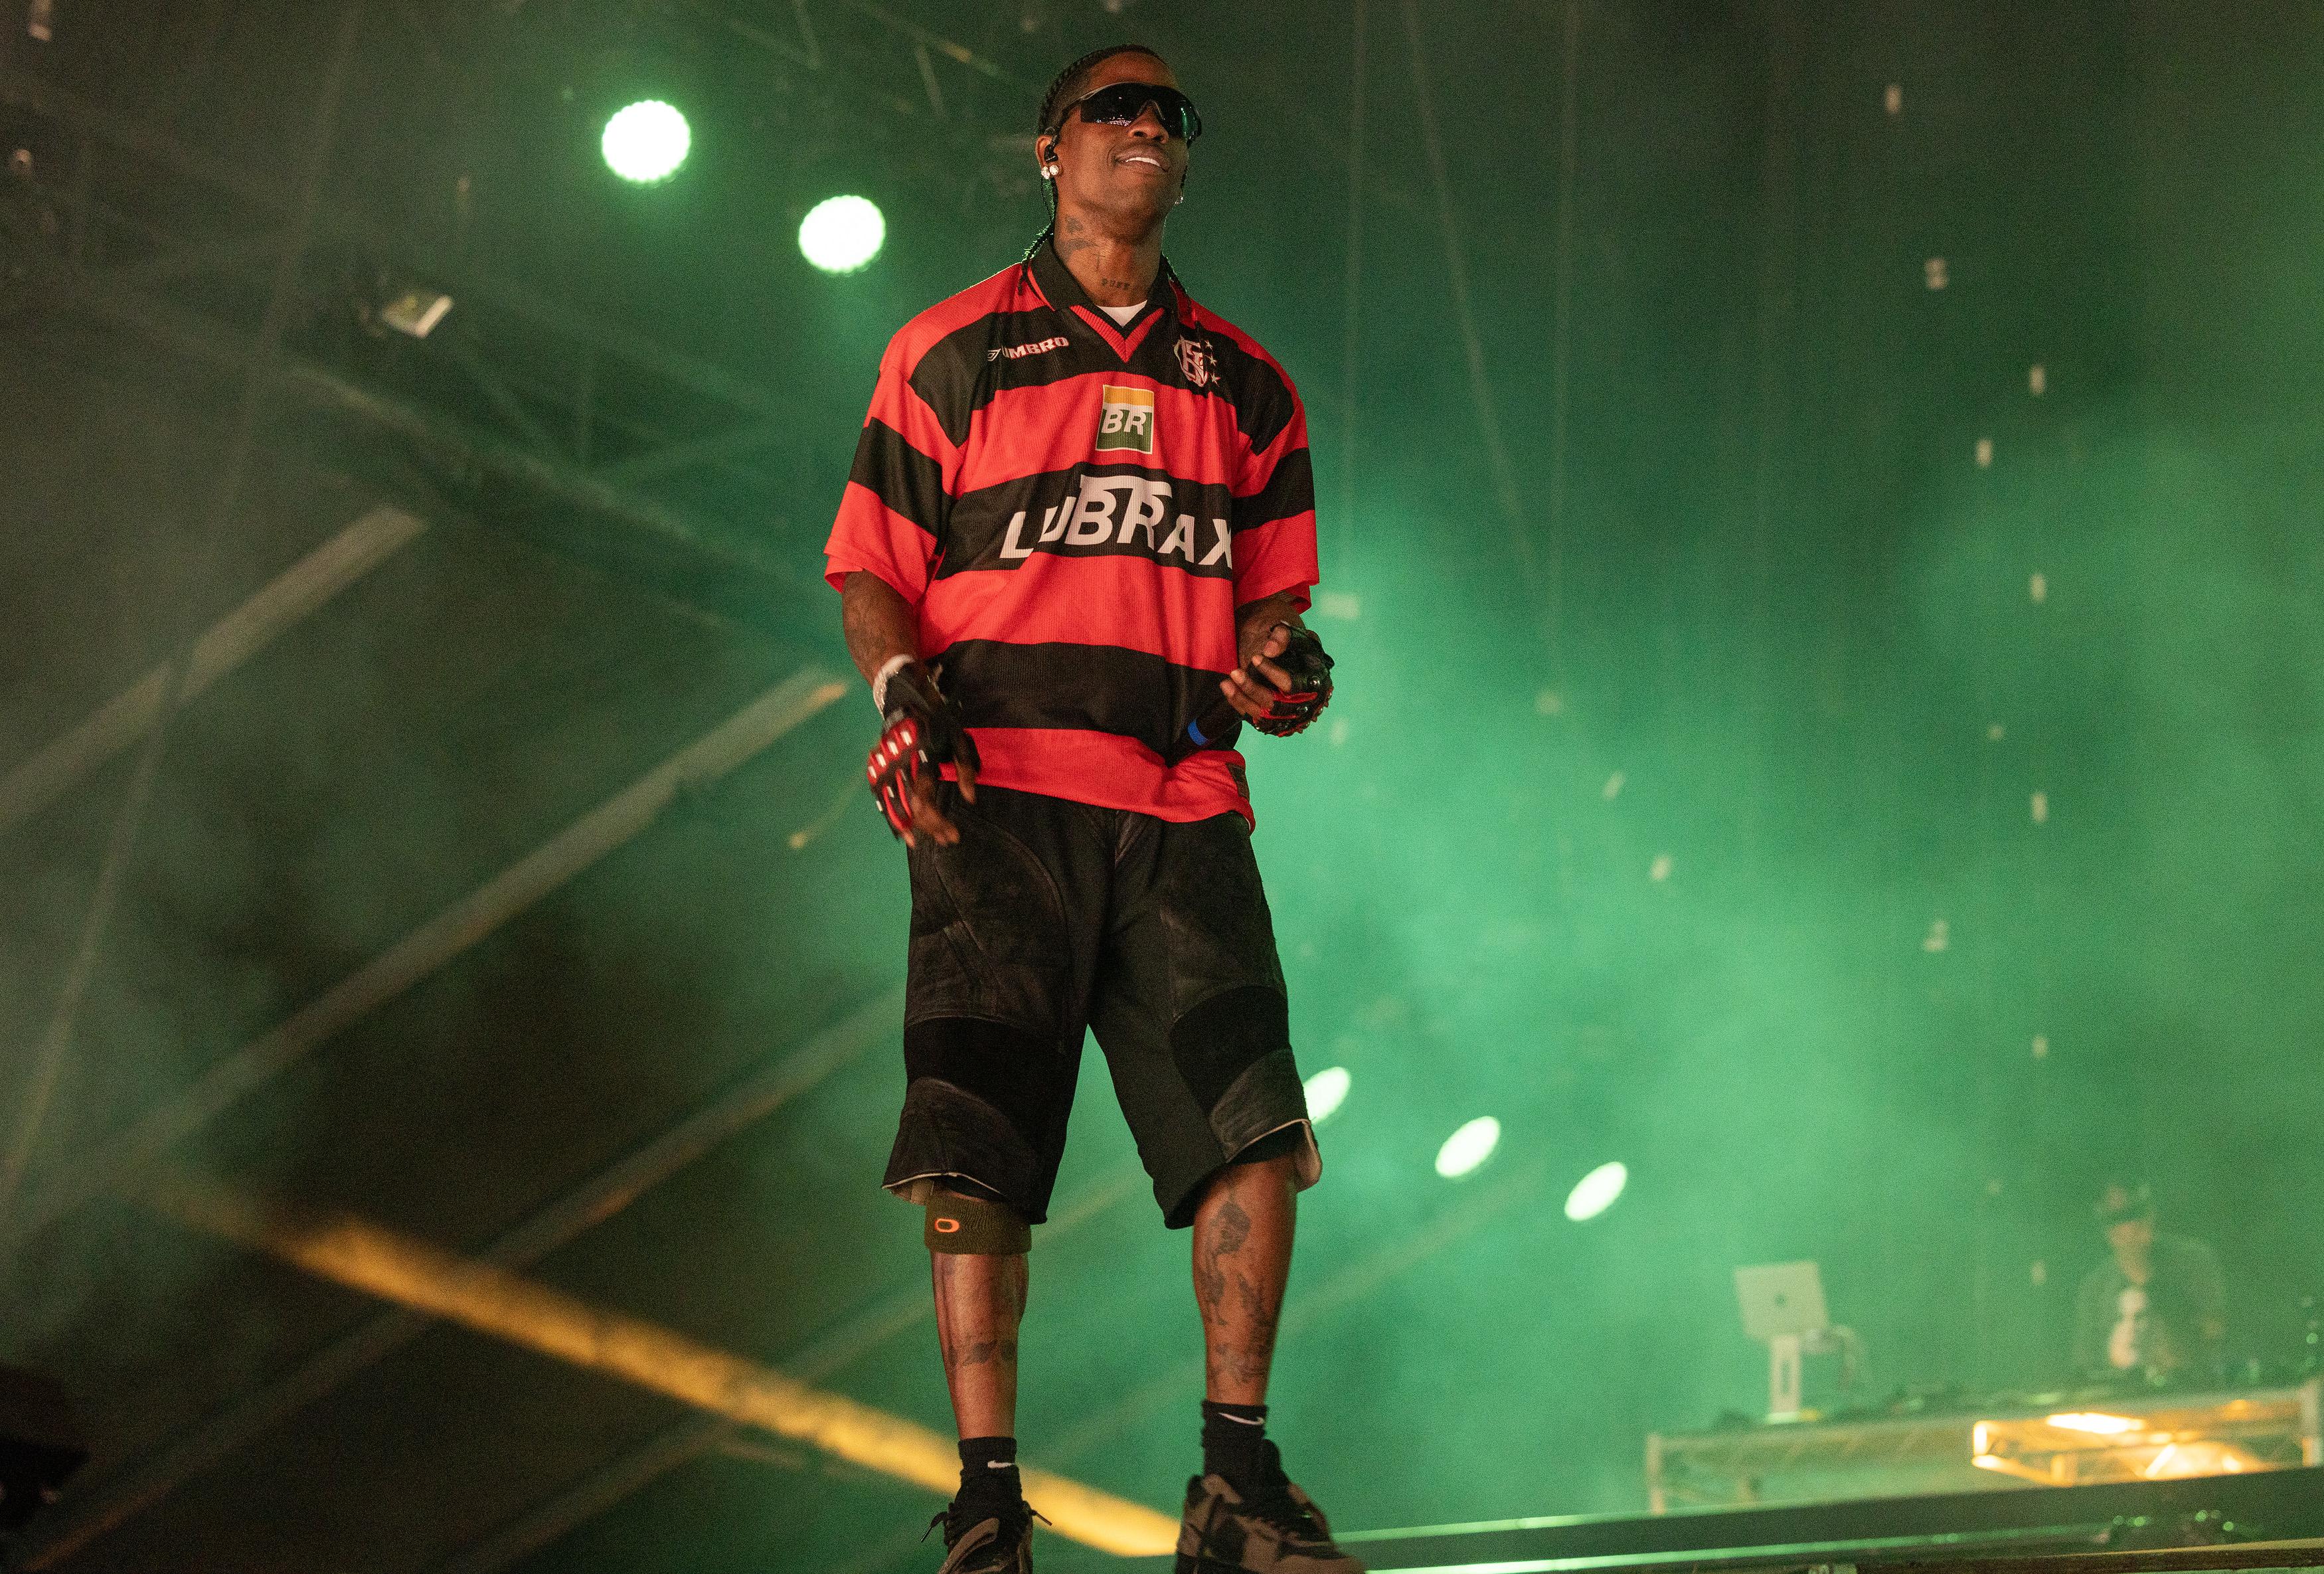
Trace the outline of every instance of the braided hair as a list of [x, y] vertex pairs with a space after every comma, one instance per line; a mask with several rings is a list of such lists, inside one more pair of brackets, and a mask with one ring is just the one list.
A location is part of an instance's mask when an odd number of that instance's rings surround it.
[[[1101, 62], [1118, 55], [1133, 52], [1147, 55], [1168, 69], [1168, 62], [1152, 47], [1136, 43], [1122, 43], [1094, 50], [1068, 64], [1054, 79], [1041, 101], [1035, 138], [1059, 134], [1066, 110], [1087, 88], [1088, 80]], [[1056, 205], [1056, 189], [1053, 179], [1047, 182], [1053, 215]]]
[[[1056, 75], [1044, 96], [1037, 119], [1036, 138], [1060, 134], [1067, 106], [1086, 91], [1089, 79], [1104, 60], [1124, 53], [1144, 54], [1169, 69], [1167, 60], [1152, 47], [1133, 42], [1112, 45], [1090, 51], [1071, 62]], [[1055, 178], [1045, 180], [1053, 221], [1027, 248], [1023, 261], [1028, 264], [1054, 231], [1058, 198]]]
[[1139, 43], [1122, 43], [1094, 50], [1068, 64], [1053, 80], [1041, 102], [1035, 136], [1049, 135], [1060, 129], [1065, 109], [1086, 90], [1088, 79], [1103, 60], [1123, 53], [1143, 53], [1168, 69], [1167, 60], [1153, 48]]

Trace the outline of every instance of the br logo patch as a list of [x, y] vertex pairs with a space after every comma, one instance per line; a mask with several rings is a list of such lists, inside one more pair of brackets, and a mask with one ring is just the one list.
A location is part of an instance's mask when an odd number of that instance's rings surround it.
[[1155, 445], [1155, 401], [1152, 390], [1101, 385], [1102, 411], [1095, 445], [1097, 451], [1127, 450], [1151, 455]]

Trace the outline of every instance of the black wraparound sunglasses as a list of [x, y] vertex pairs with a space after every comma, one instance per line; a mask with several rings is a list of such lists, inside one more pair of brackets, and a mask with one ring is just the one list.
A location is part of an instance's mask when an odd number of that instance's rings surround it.
[[1093, 89], [1067, 106], [1068, 113], [1077, 108], [1084, 123], [1130, 125], [1137, 121], [1149, 104], [1154, 106], [1165, 129], [1189, 144], [1200, 136], [1202, 122], [1190, 98], [1174, 88], [1127, 80]]

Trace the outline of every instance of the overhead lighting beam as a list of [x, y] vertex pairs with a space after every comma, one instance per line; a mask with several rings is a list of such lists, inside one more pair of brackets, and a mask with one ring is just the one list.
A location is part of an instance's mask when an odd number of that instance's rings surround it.
[[[886, 992], [770, 1066], [759, 1067], [685, 1118], [504, 1233], [477, 1255], [479, 1261], [511, 1269], [528, 1267], [627, 1207], [641, 1195], [809, 1090], [883, 1039], [901, 1015], [901, 989]], [[30, 1574], [53, 1566], [161, 1499], [179, 1486], [417, 1338], [436, 1323], [422, 1313], [399, 1307], [376, 1316], [283, 1375], [263, 1384], [146, 1458], [76, 1492], [66, 1512], [43, 1525], [41, 1538], [24, 1551], [20, 1566]]]
[[466, 897], [445, 909], [281, 1023], [210, 1067], [191, 1086], [74, 1159], [7, 1218], [0, 1247], [17, 1245], [84, 1204], [121, 1186], [220, 1113], [381, 1005], [393, 1000], [650, 827], [683, 791], [698, 790], [725, 776], [844, 694], [848, 684], [811, 665], [790, 677]]
[[[588, 1473], [515, 1519], [447, 1559], [432, 1574], [497, 1574], [733, 1436], [735, 1422], [692, 1415]], [[782, 1370], [804, 1383], [821, 1383], [932, 1316], [932, 1301], [924, 1280], [885, 1298], [780, 1363]], [[1148, 1181], [1140, 1165], [1128, 1164], [1100, 1180], [1057, 1210], [1041, 1228], [1041, 1242], [1052, 1245], [1123, 1201], [1147, 1191]]]
[[[307, 1213], [261, 1201], [209, 1180], [175, 1173], [137, 1189], [137, 1201], [177, 1223], [278, 1257], [311, 1273], [586, 1369], [598, 1371], [694, 1407], [804, 1443], [852, 1463], [949, 1496], [958, 1483], [959, 1461], [954, 1442], [929, 1429], [629, 1315], [596, 1306], [494, 1265], [463, 1258], [348, 1213]], [[1026, 1498], [1058, 1534], [1120, 1557], [1160, 1556], [1176, 1547], [1176, 1519], [1046, 1470], [1020, 1470]]]
[[[384, 505], [372, 510], [303, 558], [217, 623], [194, 642], [177, 699], [180, 706], [197, 698], [423, 532], [427, 523], [401, 508]], [[21, 824], [145, 735], [161, 718], [170, 692], [169, 669], [156, 668], [0, 780], [0, 833]]]

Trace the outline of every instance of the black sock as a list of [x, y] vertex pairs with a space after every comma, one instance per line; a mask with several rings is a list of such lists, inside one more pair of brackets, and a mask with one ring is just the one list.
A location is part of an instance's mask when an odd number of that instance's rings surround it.
[[988, 1437], [962, 1440], [958, 1447], [963, 1464], [961, 1490], [953, 1505], [953, 1518], [956, 1528], [964, 1529], [1012, 1505], [1021, 1499], [1021, 1482], [1016, 1462], [1017, 1442], [1015, 1437]]
[[1281, 1484], [1281, 1469], [1265, 1439], [1266, 1407], [1203, 1402], [1203, 1439], [1204, 1473], [1221, 1475], [1246, 1499], [1267, 1495]]

